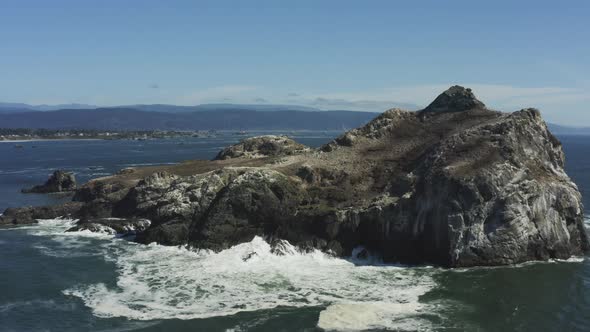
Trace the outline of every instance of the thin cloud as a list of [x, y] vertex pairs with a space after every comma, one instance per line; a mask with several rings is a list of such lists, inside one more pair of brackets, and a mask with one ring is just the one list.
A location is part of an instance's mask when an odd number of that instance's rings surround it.
[[258, 97], [260, 98], [256, 98], [255, 97], [254, 102], [259, 103], [267, 103], [268, 101], [266, 99], [262, 98]]
[[157, 83], [153, 83], [149, 85], [149, 88], [154, 89], [159, 89], [160, 87]]
[[383, 100], [371, 100], [367, 99], [361, 100], [357, 100], [335, 99], [322, 97], [318, 97], [306, 103], [309, 105], [323, 109], [339, 109], [346, 110], [369, 111], [377, 112], [396, 107], [411, 110], [415, 110], [419, 108], [419, 106], [414, 104]]

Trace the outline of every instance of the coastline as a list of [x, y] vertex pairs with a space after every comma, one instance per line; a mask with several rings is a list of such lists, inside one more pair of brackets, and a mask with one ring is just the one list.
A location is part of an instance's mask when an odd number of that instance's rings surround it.
[[24, 143], [29, 142], [48, 141], [68, 141], [72, 140], [81, 141], [93, 141], [104, 140], [106, 139], [98, 138], [34, 138], [32, 139], [26, 139], [4, 140], [0, 140], [0, 143]]

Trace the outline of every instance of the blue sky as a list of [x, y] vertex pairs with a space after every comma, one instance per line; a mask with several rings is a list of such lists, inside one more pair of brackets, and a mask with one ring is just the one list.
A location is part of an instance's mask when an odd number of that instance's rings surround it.
[[379, 111], [401, 104], [425, 105], [452, 83], [468, 86], [489, 106], [506, 111], [532, 106], [540, 108], [547, 120], [564, 124], [590, 126], [590, 1], [393, 1], [134, 1], [128, 0], [74, 1], [54, 0], [50, 1], [0, 0], [0, 101], [33, 103], [87, 103], [97, 105], [113, 105], [143, 103], [168, 103], [186, 105], [216, 102], [251, 103], [287, 103], [314, 106], [325, 109], [347, 109]]

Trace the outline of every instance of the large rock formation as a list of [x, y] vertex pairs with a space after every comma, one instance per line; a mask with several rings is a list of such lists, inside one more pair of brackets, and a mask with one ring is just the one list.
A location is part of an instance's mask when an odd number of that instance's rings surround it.
[[[78, 190], [76, 198], [84, 203], [76, 213], [83, 218], [99, 217], [142, 218], [151, 220], [151, 225], [136, 238], [142, 243], [189, 244], [195, 247], [220, 250], [260, 235], [275, 243], [287, 240], [303, 249], [315, 248], [345, 256], [351, 255], [353, 248], [361, 245], [390, 262], [431, 263], [447, 266], [498, 265], [581, 255], [590, 247], [583, 223], [583, 209], [579, 190], [563, 171], [564, 157], [559, 141], [550, 133], [537, 110], [526, 109], [510, 114], [489, 110], [467, 89], [455, 86], [442, 94], [423, 111], [411, 112], [395, 109], [385, 112], [363, 127], [348, 132], [317, 150], [301, 148], [282, 149], [294, 143], [283, 144], [271, 139], [272, 148], [266, 148], [269, 138], [256, 138], [244, 141], [221, 152], [217, 159], [200, 165], [194, 175], [181, 176], [174, 173], [186, 172], [188, 166], [168, 167], [166, 172], [157, 172], [143, 179], [136, 178], [140, 172], [118, 175], [93, 182]], [[254, 157], [261, 159], [255, 166], [243, 167], [243, 161]]]
[[61, 170], [56, 170], [43, 185], [38, 185], [31, 188], [21, 190], [24, 193], [46, 193], [69, 192], [74, 190], [77, 188], [76, 181], [74, 174], [72, 173]]

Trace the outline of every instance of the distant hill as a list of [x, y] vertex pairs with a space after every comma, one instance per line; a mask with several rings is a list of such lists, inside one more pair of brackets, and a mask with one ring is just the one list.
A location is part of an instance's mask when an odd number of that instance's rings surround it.
[[269, 111], [231, 110], [199, 111], [186, 113], [169, 113], [137, 110], [132, 108], [101, 108], [89, 110], [63, 110], [39, 112], [27, 112], [4, 114], [0, 114], [0, 127], [7, 128], [83, 129], [120, 130], [236, 130], [338, 130], [354, 128], [363, 124], [375, 117], [378, 113], [347, 111]]
[[66, 109], [94, 109], [98, 106], [83, 104], [68, 104], [46, 105], [45, 104], [39, 105], [33, 105], [22, 103], [12, 103], [0, 102], [0, 113], [30, 112], [31, 111], [46, 111]]
[[203, 104], [192, 106], [182, 106], [166, 104], [142, 104], [118, 106], [106, 107], [102, 107], [84, 104], [70, 104], [48, 105], [33, 105], [22, 103], [8, 103], [0, 102], [0, 113], [18, 113], [34, 111], [52, 111], [66, 109], [76, 109], [81, 110], [105, 108], [115, 108], [113, 109], [130, 108], [144, 111], [174, 113], [179, 113], [200, 111], [235, 110], [275, 111], [320, 111], [320, 109], [311, 107], [295, 105], [265, 104]]
[[193, 106], [183, 106], [163, 104], [141, 104], [137, 105], [132, 105], [116, 107], [117, 108], [132, 108], [144, 111], [150, 111], [172, 113], [192, 112], [199, 111], [211, 111], [230, 110], [235, 111], [239, 110], [250, 111], [320, 111], [320, 109], [303, 106], [293, 105], [249, 104], [204, 104]]
[[[212, 104], [205, 104], [194, 106], [182, 106], [161, 104], [141, 105], [133, 105], [122, 107], [95, 108], [91, 105], [76, 104], [58, 105], [31, 105], [20, 103], [0, 103], [0, 128], [86, 129], [129, 130], [206, 130], [210, 129], [221, 130], [285, 129], [292, 130], [300, 129], [317, 130], [338, 130], [357, 127], [367, 122], [379, 113], [370, 112], [344, 111], [323, 111], [310, 107], [291, 105]], [[590, 127], [572, 127], [548, 123], [551, 132], [557, 135], [590, 135]], [[50, 110], [54, 107], [65, 107], [65, 109]]]
[[548, 122], [548, 126], [551, 132], [556, 135], [590, 135], [590, 127], [575, 127], [565, 126], [549, 123]]

